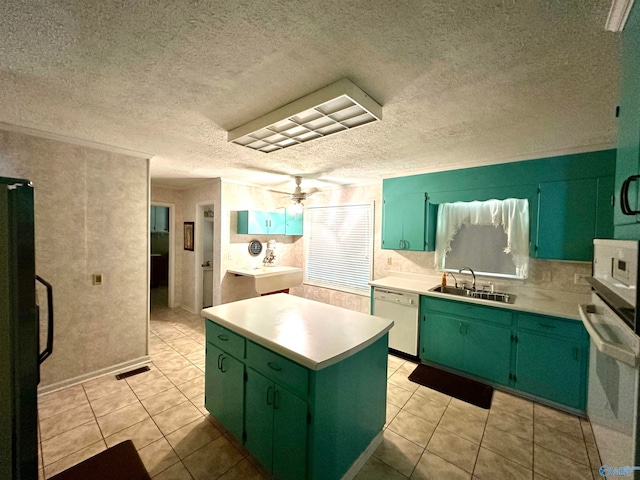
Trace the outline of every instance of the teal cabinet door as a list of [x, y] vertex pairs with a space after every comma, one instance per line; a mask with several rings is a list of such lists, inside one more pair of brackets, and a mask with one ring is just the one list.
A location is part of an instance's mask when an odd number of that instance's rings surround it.
[[592, 242], [594, 238], [610, 238], [614, 235], [611, 223], [613, 208], [610, 201], [613, 191], [612, 178], [592, 178], [540, 183], [537, 237], [534, 255], [538, 258], [583, 261], [590, 261], [592, 257]]
[[244, 364], [212, 344], [208, 342], [206, 347], [205, 382], [205, 407], [229, 432], [237, 438], [242, 438], [244, 419], [243, 401], [244, 397]]
[[285, 212], [269, 212], [249, 210], [237, 211], [237, 234], [285, 234]]
[[258, 461], [279, 480], [296, 480], [306, 478], [307, 462], [307, 417], [308, 407], [307, 403], [251, 368], [247, 368], [246, 397], [245, 412], [246, 420], [246, 436], [245, 445]]
[[274, 383], [251, 368], [247, 368], [246, 397], [246, 435], [245, 446], [252, 454], [268, 471], [272, 471], [273, 465], [273, 406], [275, 390]]
[[438, 312], [426, 311], [423, 315], [420, 334], [421, 342], [421, 359], [460, 370], [464, 370], [464, 346], [465, 342], [464, 331], [465, 324], [462, 320], [444, 315]]
[[427, 199], [425, 193], [409, 193], [400, 195], [386, 195], [383, 200], [382, 237], [382, 249], [421, 251], [425, 251], [425, 227], [427, 220]]
[[273, 464], [272, 472], [275, 478], [283, 480], [297, 480], [306, 478], [307, 464], [306, 460], [307, 446], [307, 403], [276, 384], [275, 388], [273, 409], [274, 407]]
[[523, 332], [518, 332], [516, 367], [514, 386], [518, 389], [580, 410], [585, 410], [585, 394], [584, 381], [587, 369], [585, 349], [577, 344], [560, 339]]
[[287, 207], [285, 210], [285, 235], [303, 235], [303, 213], [295, 211], [295, 209], [291, 207]]
[[286, 226], [285, 211], [278, 212], [268, 212], [267, 216], [267, 220], [268, 224], [267, 231], [268, 234], [280, 234], [284, 235], [286, 231]]
[[[618, 139], [615, 181], [616, 197], [616, 207], [614, 213], [614, 222], [616, 226], [633, 224], [639, 221], [639, 215], [624, 215], [620, 208], [620, 193], [623, 182], [631, 175], [637, 175], [640, 171], [640, 49], [637, 44], [640, 40], [640, 6], [636, 3], [629, 14], [625, 28], [622, 33], [623, 50], [622, 55], [622, 74], [620, 91], [618, 125]], [[628, 191], [629, 205], [633, 210], [640, 210], [640, 185], [637, 181], [631, 183]]]
[[481, 323], [466, 322], [464, 327], [465, 337], [464, 351], [465, 359], [465, 371], [477, 376], [485, 378], [504, 385], [508, 385], [509, 381], [511, 349], [511, 329]]

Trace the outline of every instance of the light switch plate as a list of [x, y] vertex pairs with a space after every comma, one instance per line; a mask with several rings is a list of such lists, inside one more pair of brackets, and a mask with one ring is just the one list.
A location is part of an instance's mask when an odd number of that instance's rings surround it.
[[93, 282], [93, 285], [102, 285], [103, 281], [103, 275], [101, 274], [93, 274], [92, 278]]

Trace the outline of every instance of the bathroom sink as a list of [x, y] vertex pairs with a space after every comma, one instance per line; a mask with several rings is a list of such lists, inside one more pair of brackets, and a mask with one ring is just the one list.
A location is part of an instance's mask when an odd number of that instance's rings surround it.
[[431, 291], [451, 295], [487, 300], [496, 301], [496, 302], [512, 304], [515, 302], [515, 295], [510, 294], [503, 292], [480, 290], [473, 290], [451, 286], [443, 286], [439, 285], [429, 290]]
[[254, 287], [257, 293], [261, 294], [283, 290], [294, 287], [302, 283], [303, 275], [302, 269], [294, 267], [279, 266], [273, 267], [234, 268], [226, 270], [230, 273], [237, 275], [252, 277], [254, 282]]

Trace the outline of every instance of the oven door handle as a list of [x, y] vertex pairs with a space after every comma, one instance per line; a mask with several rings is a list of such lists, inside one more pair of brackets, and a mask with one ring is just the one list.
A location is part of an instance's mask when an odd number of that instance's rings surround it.
[[624, 348], [617, 344], [612, 343], [602, 337], [592, 319], [596, 315], [588, 310], [593, 310], [593, 305], [579, 304], [579, 313], [582, 321], [591, 339], [599, 351], [620, 361], [635, 368], [638, 364], [638, 353], [630, 349]]

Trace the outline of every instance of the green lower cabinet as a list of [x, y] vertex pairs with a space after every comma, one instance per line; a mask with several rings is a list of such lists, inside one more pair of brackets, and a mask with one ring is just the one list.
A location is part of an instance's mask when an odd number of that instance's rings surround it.
[[420, 357], [425, 363], [440, 365], [488, 381], [493, 384], [508, 386], [523, 392], [578, 411], [585, 411], [586, 401], [589, 350], [589, 337], [581, 322], [542, 315], [489, 307], [469, 303], [423, 296], [421, 300]]
[[509, 377], [509, 361], [511, 353], [511, 333], [510, 329], [477, 322], [467, 322], [465, 328], [465, 370], [474, 375], [502, 384], [507, 384]]
[[420, 338], [422, 339], [421, 354], [421, 359], [434, 362], [456, 369], [464, 370], [464, 346], [465, 340], [462, 328], [462, 322], [458, 319], [453, 318], [434, 312], [428, 312], [422, 319], [420, 331]]
[[579, 345], [561, 340], [527, 333], [519, 332], [518, 336], [515, 379], [514, 386], [518, 389], [580, 410], [584, 410], [584, 392], [581, 380], [584, 367], [584, 351]]
[[509, 363], [511, 344], [511, 333], [509, 329], [473, 321], [465, 318], [455, 318], [436, 312], [427, 312], [423, 318], [420, 335], [424, 339], [421, 351], [421, 358], [427, 361], [434, 362], [506, 385], [509, 379]]
[[307, 426], [308, 404], [249, 367], [247, 371], [246, 406], [246, 435], [245, 446], [264, 467], [273, 474], [275, 478], [296, 480], [306, 478]]
[[206, 344], [205, 408], [232, 434], [237, 438], [242, 438], [244, 419], [243, 401], [244, 397], [244, 364], [211, 343]]

